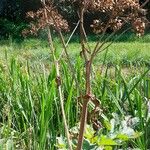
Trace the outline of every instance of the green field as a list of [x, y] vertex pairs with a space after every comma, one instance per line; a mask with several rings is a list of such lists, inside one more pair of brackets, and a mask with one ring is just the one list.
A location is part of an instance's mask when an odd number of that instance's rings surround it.
[[[150, 36], [149, 34], [144, 36], [145, 37], [138, 38], [131, 34], [127, 34], [117, 40], [107, 49], [108, 51], [105, 62], [106, 64], [110, 63], [111, 64], [115, 64], [119, 62], [126, 64], [124, 65], [131, 63], [149, 63], [150, 57]], [[22, 42], [12, 42], [12, 40], [2, 41], [0, 41], [0, 45], [1, 45], [0, 49], [1, 53], [0, 57], [1, 61], [4, 57], [4, 56], [6, 52], [9, 58], [14, 57], [21, 60], [21, 61], [28, 60], [35, 63], [40, 62], [48, 62], [49, 64], [50, 57], [50, 53], [47, 40], [46, 41], [46, 37], [44, 41], [44, 39], [26, 39]], [[79, 37], [75, 36], [74, 36], [70, 42], [69, 46], [68, 47], [68, 51], [71, 57], [74, 59], [78, 56], [81, 50], [81, 48], [79, 42]], [[54, 38], [54, 40], [56, 47], [57, 52], [60, 52], [62, 49], [61, 43], [58, 38]], [[95, 61], [99, 64], [103, 63], [105, 52], [99, 54]], [[90, 36], [89, 41], [91, 48], [94, 48], [96, 42], [96, 38], [94, 36]], [[110, 40], [106, 45], [110, 43], [112, 41]], [[117, 37], [112, 37], [113, 40]], [[67, 37], [66, 40], [67, 42]]]
[[[0, 150], [10, 150], [14, 149], [33, 150], [53, 150], [58, 149], [67, 150], [68, 148], [66, 143], [64, 127], [60, 105], [59, 96], [55, 81], [56, 71], [52, 61], [52, 56], [45, 38], [41, 39], [26, 39], [20, 43], [10, 40], [6, 40], [0, 41], [0, 108]], [[150, 146], [150, 73], [150, 35], [139, 38], [127, 34], [115, 42], [102, 53], [97, 56], [92, 67], [92, 90], [94, 95], [98, 98], [100, 102], [101, 113], [97, 117], [101, 123], [101, 127], [97, 132], [93, 130], [92, 123], [87, 126], [85, 135], [84, 150], [90, 150], [94, 146], [107, 150], [116, 149], [114, 150], [124, 149], [122, 150], [132, 149], [147, 150]], [[75, 76], [78, 82], [78, 89], [74, 78], [66, 60], [65, 56], [60, 59], [60, 67], [65, 110], [70, 131], [73, 137], [73, 148], [76, 141], [75, 136], [81, 112], [80, 101], [78, 97], [84, 94], [84, 89], [85, 81], [84, 72], [85, 64], [79, 54], [81, 49], [77, 35], [70, 42], [68, 49], [69, 55], [76, 72]], [[54, 42], [56, 46], [56, 56], [61, 52], [62, 47], [58, 39], [54, 37]], [[96, 42], [94, 36], [90, 36], [89, 41], [90, 47], [93, 48]], [[93, 109], [92, 104], [89, 104], [89, 110]], [[111, 39], [106, 45], [111, 44]]]

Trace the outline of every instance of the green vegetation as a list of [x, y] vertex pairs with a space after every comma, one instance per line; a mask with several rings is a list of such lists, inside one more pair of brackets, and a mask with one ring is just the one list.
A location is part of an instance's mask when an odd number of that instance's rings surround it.
[[[121, 63], [125, 65], [128, 65], [132, 63], [135, 64], [141, 64], [141, 63], [145, 64], [149, 64], [150, 56], [150, 42], [149, 44], [150, 39], [150, 35], [148, 34], [143, 37], [139, 38], [135, 36], [132, 34], [126, 34], [123, 36], [111, 45], [108, 49], [107, 58], [106, 56], [105, 64], [116, 64], [120, 62]], [[48, 63], [48, 65], [50, 60], [50, 55], [49, 48], [47, 40], [43, 37], [42, 39], [26, 39], [20, 43], [16, 42], [12, 42], [12, 39], [8, 40], [0, 41], [0, 46], [1, 44], [0, 51], [1, 51], [0, 60], [1, 62], [5, 57], [4, 58], [6, 51], [9, 58], [14, 57], [20, 60], [20, 61], [24, 61], [27, 60], [32, 62], [33, 63]], [[71, 57], [75, 59], [79, 54], [81, 50], [81, 48], [79, 42], [79, 38], [78, 36], [74, 36], [71, 40], [69, 46], [69, 51], [68, 51]], [[103, 52], [96, 58], [95, 63], [102, 64], [104, 60], [105, 52]], [[57, 51], [61, 51], [62, 47], [61, 43], [58, 38], [54, 38], [54, 42], [56, 46]], [[90, 36], [89, 38], [90, 42], [89, 43], [92, 48], [93, 48], [96, 42], [96, 38], [94, 36]], [[117, 36], [115, 38], [115, 36], [111, 38], [109, 42], [111, 43], [111, 41], [115, 39]], [[67, 41], [67, 36], [66, 39]]]
[[[47, 41], [42, 40], [32, 39], [27, 39], [21, 43], [9, 41], [0, 41], [1, 46], [0, 49], [0, 104], [0, 149], [47, 149], [51, 150], [56, 149], [56, 147], [67, 149], [64, 137], [65, 134], [57, 88], [55, 81], [56, 70], [52, 63]], [[150, 39], [150, 34], [142, 38], [131, 38], [129, 34], [114, 43], [105, 51], [98, 56], [94, 63], [98, 65], [92, 65], [92, 80], [93, 92], [101, 102], [101, 115], [98, 116], [102, 126], [96, 133], [90, 126], [88, 126], [85, 135], [84, 147], [85, 150], [92, 149], [93, 145], [94, 144], [106, 149], [116, 149], [138, 148], [142, 150], [147, 150], [150, 146], [150, 104], [149, 100], [150, 96], [150, 73], [149, 69], [150, 53], [150, 45], [148, 42]], [[61, 59], [60, 68], [61, 69], [63, 95], [65, 100], [65, 110], [72, 136], [75, 136], [80, 115], [80, 103], [82, 103], [78, 98], [80, 94], [85, 94], [82, 87], [85, 85], [84, 72], [84, 64], [79, 55], [80, 48], [76, 36], [69, 45], [69, 52], [75, 66], [77, 79], [79, 83], [79, 88], [77, 88], [74, 79], [70, 74], [69, 67], [65, 60], [65, 57]], [[57, 43], [57, 51], [61, 48], [59, 41], [56, 37], [54, 42]], [[94, 46], [94, 39], [91, 35], [90, 46]]]

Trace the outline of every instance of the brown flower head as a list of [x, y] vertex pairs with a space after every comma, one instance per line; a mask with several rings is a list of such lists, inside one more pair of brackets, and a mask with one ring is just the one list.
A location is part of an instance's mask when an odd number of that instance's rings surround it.
[[[59, 12], [51, 5], [53, 4], [46, 4], [48, 5], [44, 5], [42, 9], [41, 7], [38, 11], [35, 12], [31, 11], [27, 13], [27, 19], [28, 17], [31, 21], [30, 22], [30, 29], [27, 31], [23, 31], [24, 34], [27, 34], [28, 33], [36, 35], [38, 31], [47, 27], [47, 26], [51, 26], [52, 27], [56, 30], [60, 30], [67, 31], [69, 30], [68, 22], [64, 19], [63, 20], [63, 16], [59, 14]], [[45, 13], [46, 10], [46, 15]]]
[[134, 31], [141, 35], [143, 35], [145, 27], [145, 24], [143, 18], [142, 20], [141, 12], [142, 8], [141, 8], [138, 0], [76, 0], [77, 4], [80, 5], [84, 6], [86, 8], [84, 9], [93, 13], [103, 13], [105, 17], [105, 19], [103, 18], [98, 18], [94, 20], [92, 25], [90, 26], [92, 27], [94, 32], [96, 33], [100, 33], [104, 31], [106, 28], [110, 28], [114, 30], [115, 31], [119, 30], [125, 23], [131, 23], [134, 30]]

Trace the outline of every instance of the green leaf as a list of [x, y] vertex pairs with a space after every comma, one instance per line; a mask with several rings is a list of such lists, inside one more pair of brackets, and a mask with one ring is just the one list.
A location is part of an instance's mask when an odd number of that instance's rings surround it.
[[83, 142], [83, 148], [81, 149], [86, 150], [96, 150], [96, 145], [95, 145], [91, 143], [90, 142], [89, 140], [85, 139]]
[[93, 138], [94, 137], [94, 133], [95, 133], [91, 126], [87, 125], [86, 127], [85, 134], [84, 133], [85, 138], [87, 138], [89, 140]]
[[144, 133], [140, 132], [136, 132], [129, 138], [132, 139], [133, 138], [134, 139], [139, 137]]
[[104, 150], [112, 150], [114, 149], [110, 146], [105, 146]]
[[111, 124], [108, 122], [110, 121], [104, 120], [104, 125], [107, 129], [108, 130], [110, 131], [111, 129]]
[[116, 138], [121, 140], [122, 141], [128, 141], [129, 139], [129, 137], [127, 135], [123, 134], [118, 134], [116, 137]]
[[100, 138], [100, 142], [99, 140], [98, 145], [101, 145], [99, 146], [104, 145], [104, 146], [107, 145], [120, 145], [113, 140], [105, 136], [103, 136]]
[[67, 150], [66, 146], [66, 142], [64, 140], [62, 136], [61, 137], [57, 137], [57, 142], [56, 147], [59, 149], [63, 150]]

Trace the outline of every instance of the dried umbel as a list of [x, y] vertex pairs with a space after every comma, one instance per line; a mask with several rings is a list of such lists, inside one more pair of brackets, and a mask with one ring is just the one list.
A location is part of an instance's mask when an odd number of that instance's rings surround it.
[[125, 12], [127, 8], [128, 9], [133, 10], [138, 9], [140, 8], [139, 1], [137, 0], [74, 0], [74, 1], [78, 7], [85, 7], [86, 10], [90, 10], [96, 12], [96, 11], [99, 12], [99, 11], [104, 12], [110, 12], [114, 11]]
[[124, 21], [123, 20], [119, 18], [115, 18], [115, 19], [110, 20], [110, 25], [113, 31], [116, 31], [121, 29], [124, 23]]
[[144, 33], [146, 25], [144, 21], [143, 22], [142, 18], [136, 18], [132, 23], [133, 29], [137, 34], [137, 36], [141, 36], [145, 34]]
[[[30, 23], [30, 29], [28, 30], [24, 30], [23, 33], [25, 35], [29, 33], [32, 34], [36, 35], [38, 31], [47, 27], [47, 26], [51, 26], [52, 27], [56, 30], [67, 31], [69, 30], [68, 22], [64, 19], [63, 20], [63, 16], [59, 14], [59, 13], [56, 8], [55, 10], [51, 3], [47, 5], [43, 5], [43, 8], [41, 8], [36, 12], [31, 11], [27, 13], [27, 18], [31, 20]], [[46, 10], [46, 14], [45, 12]]]
[[93, 24], [91, 26], [96, 34], [103, 32], [108, 28], [110, 28], [114, 31], [120, 30], [122, 26], [126, 23], [130, 23], [132, 26], [135, 32], [137, 32], [138, 35], [143, 35], [145, 28], [145, 24], [143, 19], [142, 18], [145, 14], [142, 8], [141, 8], [138, 0], [82, 0], [84, 1], [79, 0], [77, 1], [76, 1], [78, 5], [81, 5], [81, 1], [84, 8], [84, 10], [89, 12], [96, 13], [102, 13], [104, 14], [103, 17], [95, 19], [93, 22]]
[[93, 28], [93, 32], [97, 34], [102, 32], [103, 31], [105, 26], [104, 27], [104, 23], [100, 20], [96, 19], [94, 21], [93, 19], [93, 24], [90, 26]]
[[125, 12], [126, 9], [137, 9], [139, 8], [139, 4], [137, 0], [114, 0], [116, 1], [112, 0], [92, 0], [91, 3], [92, 5], [89, 6], [89, 10], [90, 9], [94, 11], [110, 12], [113, 11]]

